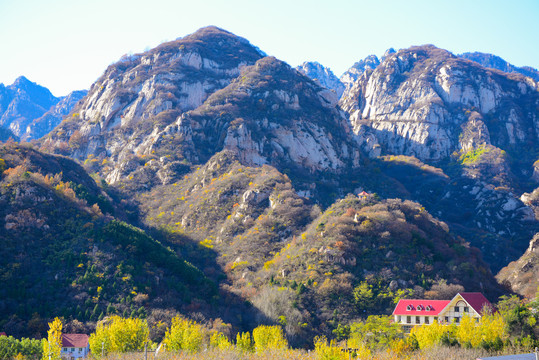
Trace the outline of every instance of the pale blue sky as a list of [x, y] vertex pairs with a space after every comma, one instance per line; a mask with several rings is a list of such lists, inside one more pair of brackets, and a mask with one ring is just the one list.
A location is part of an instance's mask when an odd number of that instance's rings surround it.
[[356, 61], [370, 54], [381, 55], [388, 47], [401, 48], [430, 43], [455, 53], [477, 51], [493, 53], [518, 66], [528, 65], [539, 69], [539, 0], [460, 0], [456, 1], [424, 0], [308, 0], [221, 0], [200, 0], [194, 1], [170, 0], [0, 0], [0, 83], [9, 84], [20, 75], [49, 88], [55, 96], [65, 95], [72, 90], [87, 88], [101, 75], [107, 66], [120, 58], [123, 54], [141, 52], [162, 42], [184, 36], [208, 25], [215, 25], [244, 37], [270, 55], [274, 55], [294, 66], [304, 61], [317, 61], [331, 68], [338, 77]]

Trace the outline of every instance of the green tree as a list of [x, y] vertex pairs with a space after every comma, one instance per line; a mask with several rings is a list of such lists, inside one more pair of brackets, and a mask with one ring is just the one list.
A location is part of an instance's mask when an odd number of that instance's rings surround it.
[[398, 324], [392, 322], [392, 316], [376, 316], [369, 316], [365, 322], [358, 322], [350, 324], [350, 336], [348, 340], [349, 347], [360, 348], [362, 344], [372, 349], [386, 348], [390, 346], [393, 341], [403, 337], [403, 332], [401, 328]]

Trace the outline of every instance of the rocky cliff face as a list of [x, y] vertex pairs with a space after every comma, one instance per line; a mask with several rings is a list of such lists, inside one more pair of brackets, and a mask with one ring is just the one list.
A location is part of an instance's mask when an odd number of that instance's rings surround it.
[[28, 141], [32, 139], [38, 139], [50, 133], [56, 126], [60, 124], [64, 117], [67, 116], [76, 105], [88, 92], [85, 90], [81, 90], [77, 91], [73, 91], [66, 96], [60, 98], [57, 104], [40, 117], [33, 120], [27, 127], [21, 139]]
[[500, 271], [496, 277], [499, 282], [508, 285], [512, 290], [521, 295], [531, 298], [535, 297], [539, 288], [539, 277], [537, 276], [539, 273], [539, 233], [537, 233], [530, 242], [527, 250], [521, 258], [511, 263]]
[[[452, 152], [472, 146], [477, 141], [503, 148], [538, 143], [539, 129], [539, 117], [535, 109], [539, 101], [538, 85], [532, 79], [484, 68], [472, 62], [457, 58], [447, 51], [429, 45], [402, 50], [389, 56], [371, 73], [366, 73], [355, 83], [349, 97], [342, 97], [341, 106], [350, 113], [350, 119], [357, 134], [364, 132], [374, 133], [384, 152], [391, 154], [404, 154], [418, 157], [423, 160], [437, 161], [448, 157]], [[459, 138], [467, 129], [477, 135], [475, 140], [467, 136]], [[475, 116], [474, 111], [478, 112], [483, 118]]]
[[317, 62], [304, 62], [304, 63], [296, 67], [296, 70], [310, 78], [316, 82], [321, 86], [334, 91], [339, 99], [344, 91], [345, 87], [343, 83], [338, 79], [330, 69], [324, 66]]
[[21, 137], [25, 134], [27, 126], [35, 119], [40, 117], [58, 103], [60, 99], [53, 96], [49, 90], [30, 81], [21, 75], [12, 85], [6, 86], [0, 83], [0, 126], [9, 129], [16, 137]]
[[458, 57], [470, 60], [480, 64], [485, 67], [496, 69], [508, 73], [518, 73], [525, 76], [533, 78], [535, 81], [539, 81], [539, 71], [531, 67], [518, 67], [511, 64], [506, 61], [500, 57], [492, 54], [483, 53], [479, 52], [469, 52], [467, 53], [459, 54]]
[[244, 69], [239, 77], [224, 89], [216, 92], [199, 108], [181, 116], [161, 133], [156, 136], [156, 141], [151, 146], [152, 151], [158, 152], [164, 143], [177, 139], [173, 146], [186, 149], [184, 154], [191, 163], [206, 162], [208, 156], [224, 148], [235, 152], [245, 165], [258, 166], [269, 164], [282, 168], [288, 166], [299, 167], [310, 172], [323, 171], [342, 172], [350, 160], [356, 163], [359, 159], [359, 152], [352, 141], [351, 132], [342, 113], [336, 108], [337, 98], [335, 93], [318, 85], [297, 73], [286, 64], [274, 58], [267, 57], [260, 60], [253, 66]]
[[147, 52], [123, 58], [109, 67], [97, 82], [93, 84], [85, 100], [74, 109], [72, 117], [61, 124], [43, 144], [45, 149], [66, 154], [81, 160], [87, 159], [90, 155], [116, 163], [126, 162], [130, 157], [143, 154], [141, 146], [145, 141], [170, 124], [183, 112], [197, 108], [214, 92], [226, 86], [239, 75], [242, 67], [252, 64], [262, 57], [259, 51], [246, 40], [223, 30], [209, 26], [181, 39], [163, 44]]

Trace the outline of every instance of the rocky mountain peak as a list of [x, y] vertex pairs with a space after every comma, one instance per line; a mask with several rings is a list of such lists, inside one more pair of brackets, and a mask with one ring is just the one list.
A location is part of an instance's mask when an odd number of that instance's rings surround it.
[[51, 92], [46, 88], [28, 80], [25, 76], [20, 76], [10, 85], [0, 87], [0, 126], [6, 128], [19, 138], [25, 134], [26, 128], [33, 120], [41, 116], [52, 107], [57, 104], [60, 99], [53, 96]]
[[[447, 157], [454, 151], [460, 149], [459, 136], [462, 131], [461, 126], [466, 127], [472, 113], [476, 111], [486, 118], [485, 124], [490, 130], [489, 121], [494, 118], [508, 124], [497, 132], [490, 131], [490, 142], [497, 146], [514, 144], [529, 141], [537, 143], [539, 124], [537, 115], [523, 110], [527, 103], [537, 101], [539, 95], [536, 84], [525, 78], [489, 70], [474, 63], [458, 58], [449, 52], [431, 45], [423, 45], [401, 50], [389, 56], [371, 73], [360, 79], [346, 97], [341, 100], [341, 106], [350, 114], [356, 133], [360, 132], [361, 124], [367, 125], [374, 129], [380, 142], [387, 153], [412, 155], [424, 160], [440, 160]], [[530, 133], [523, 130], [531, 129]]]
[[338, 79], [330, 69], [324, 66], [317, 62], [304, 62], [304, 63], [296, 67], [296, 70], [310, 78], [315, 81], [323, 87], [335, 91], [338, 97], [340, 98], [345, 88], [344, 84]]
[[530, 77], [536, 81], [539, 81], [539, 71], [531, 67], [518, 67], [511, 64], [500, 57], [492, 54], [477, 52], [466, 52], [468, 53], [459, 54], [458, 57], [470, 60], [480, 64], [485, 67], [496, 69], [504, 72], [511, 73], [518, 73]]
[[380, 61], [376, 55], [369, 55], [364, 59], [357, 62], [351, 67], [340, 77], [340, 81], [345, 85], [345, 92], [344, 96], [348, 96], [349, 91], [353, 85], [365, 71], [374, 70], [380, 63]]
[[176, 120], [182, 113], [197, 108], [214, 92], [225, 87], [240, 74], [242, 68], [253, 64], [262, 57], [259, 50], [244, 39], [216, 27], [206, 27], [180, 39], [162, 44], [144, 53], [124, 57], [107, 69], [97, 82], [93, 84], [87, 96], [74, 110], [72, 116], [59, 126], [44, 143], [44, 148], [57, 152], [70, 155], [81, 160], [87, 159], [89, 155], [117, 163], [121, 163], [141, 152], [151, 137]]

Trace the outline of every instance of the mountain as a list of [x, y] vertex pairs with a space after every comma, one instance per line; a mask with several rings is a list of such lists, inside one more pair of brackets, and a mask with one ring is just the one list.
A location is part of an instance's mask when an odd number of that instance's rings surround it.
[[24, 140], [36, 139], [48, 133], [57, 125], [61, 122], [63, 116], [67, 115], [78, 100], [85, 96], [86, 91], [75, 91], [71, 93], [66, 97], [55, 98], [48, 89], [30, 81], [22, 75], [12, 85], [6, 86], [0, 83], [0, 128], [6, 129], [12, 132], [13, 135]]
[[[63, 218], [50, 208], [41, 210], [40, 220], [52, 211], [56, 219], [83, 229], [72, 240], [56, 236], [76, 254], [86, 254], [105, 252], [102, 263], [81, 261], [89, 276], [67, 269], [66, 275], [85, 296], [83, 321], [93, 321], [107, 300], [121, 313], [147, 314], [156, 321], [158, 312], [178, 311], [187, 316], [223, 319], [237, 330], [247, 330], [260, 323], [282, 323], [295, 344], [311, 343], [313, 335], [326, 334], [354, 318], [387, 312], [397, 298], [421, 296], [443, 286], [460, 286], [487, 293], [493, 299], [503, 292], [491, 274], [522, 254], [537, 224], [531, 209], [514, 195], [531, 186], [534, 133], [516, 131], [533, 122], [536, 89], [529, 79], [488, 69], [430, 46], [388, 52], [377, 66], [363, 72], [339, 104], [337, 94], [277, 59], [265, 55], [246, 40], [213, 26], [143, 53], [123, 58], [108, 68], [86, 95], [53, 131], [38, 142], [43, 151], [69, 156], [82, 164], [99, 185], [88, 182], [79, 194], [87, 199], [79, 211], [60, 203]], [[514, 106], [512, 138], [499, 129], [510, 129], [491, 119], [484, 105], [462, 110], [455, 95], [434, 99], [441, 89], [464, 86], [474, 79], [478, 82], [465, 91], [467, 100], [484, 83], [500, 93], [505, 106]], [[412, 124], [423, 131], [431, 131], [431, 107], [447, 115], [428, 143], [404, 132], [384, 137], [378, 123]], [[28, 171], [18, 170], [24, 180], [45, 177], [51, 191], [65, 188], [67, 170], [36, 167]], [[452, 131], [447, 151], [437, 146], [437, 134]], [[77, 301], [67, 301], [67, 318], [78, 318]], [[58, 155], [46, 155], [71, 167], [76, 163]], [[6, 253], [6, 261], [17, 264], [18, 252]], [[97, 201], [100, 195], [111, 203], [108, 212]], [[27, 208], [8, 210], [10, 214], [36, 207], [35, 203], [23, 202]], [[44, 244], [55, 256], [64, 249], [56, 242], [52, 248]], [[440, 86], [435, 85], [438, 70], [447, 75]], [[78, 200], [79, 181], [69, 185]], [[8, 301], [20, 301], [22, 294], [9, 294]], [[50, 238], [28, 233], [29, 241]], [[520, 158], [508, 153], [525, 147]], [[10, 228], [22, 223], [21, 216], [10, 222]], [[21, 191], [6, 195], [6, 205]], [[83, 216], [86, 206], [97, 214]], [[108, 297], [98, 297], [97, 285]], [[130, 273], [117, 274], [118, 265]], [[125, 296], [128, 287], [137, 294]], [[356, 196], [365, 189], [365, 199]], [[14, 171], [5, 170], [7, 180]]]
[[496, 276], [496, 277], [500, 283], [505, 284], [515, 292], [521, 295], [531, 299], [537, 296], [537, 292], [539, 292], [539, 279], [537, 275], [539, 272], [539, 234], [536, 234], [530, 242], [529, 246], [525, 253], [518, 259], [502, 269]]
[[[485, 68], [475, 63], [456, 57], [447, 51], [429, 45], [400, 50], [388, 56], [374, 71], [364, 74], [341, 100], [340, 106], [348, 112], [359, 143], [372, 156], [388, 154], [381, 166], [389, 171], [388, 175], [406, 183], [413, 199], [421, 203], [482, 250], [485, 258], [495, 271], [520, 256], [537, 226], [532, 210], [523, 204], [515, 193], [521, 193], [529, 185], [538, 148], [539, 118], [535, 109], [539, 102], [538, 84], [529, 78]], [[417, 167], [411, 157], [415, 157], [421, 162], [437, 166], [450, 180], [442, 187], [425, 189], [414, 175], [411, 182], [408, 172]], [[408, 155], [391, 161], [395, 155]], [[505, 235], [511, 236], [512, 247]]]
[[480, 64], [485, 67], [496, 69], [504, 72], [511, 73], [518, 73], [528, 77], [530, 77], [536, 81], [539, 81], [539, 71], [531, 67], [517, 67], [511, 64], [504, 60], [500, 57], [492, 54], [483, 53], [479, 52], [468, 52], [461, 54], [457, 55], [458, 57], [470, 60]]
[[[479, 252], [461, 239], [453, 237], [445, 224], [435, 219], [416, 203], [398, 200], [376, 200], [374, 195], [365, 201], [352, 194], [338, 201], [323, 212], [312, 201], [298, 196], [290, 179], [271, 166], [244, 166], [239, 155], [226, 149], [214, 155], [206, 164], [172, 184], [157, 186], [137, 198], [147, 225], [167, 230], [170, 241], [180, 234], [196, 238], [204, 249], [190, 255], [193, 262], [211, 273], [220, 271], [203, 262], [212, 254], [226, 276], [225, 288], [249, 301], [260, 313], [253, 321], [277, 321], [285, 316], [287, 333], [296, 344], [303, 344], [317, 334], [329, 334], [334, 326], [359, 316], [389, 312], [396, 296], [422, 296], [425, 290], [440, 282], [458, 284], [497, 297], [502, 293], [488, 267], [480, 258]], [[365, 302], [354, 295], [362, 286], [370, 289], [372, 298]]]
[[[385, 153], [415, 156], [421, 160], [441, 160], [449, 157], [452, 152], [477, 146], [484, 143], [506, 148], [529, 144], [537, 144], [537, 113], [529, 110], [539, 102], [538, 84], [530, 79], [516, 74], [507, 74], [494, 70], [484, 68], [474, 63], [456, 57], [447, 51], [428, 45], [403, 50], [391, 55], [368, 76], [353, 85], [352, 96], [341, 102], [342, 107], [350, 113], [350, 118], [355, 127], [355, 131], [359, 132], [363, 124], [374, 130]], [[477, 137], [466, 136], [467, 128], [469, 134]]]
[[0, 83], [0, 126], [10, 129], [16, 136], [21, 137], [24, 133], [28, 124], [34, 119], [38, 118], [55, 105], [60, 100], [51, 94], [49, 90], [28, 80], [23, 75], [15, 80], [13, 84], [6, 87]]
[[38, 139], [46, 135], [54, 129], [59, 124], [60, 124], [64, 117], [67, 116], [78, 102], [87, 95], [88, 91], [84, 90], [70, 92], [67, 96], [59, 98], [58, 103], [40, 117], [32, 120], [32, 121], [27, 127], [21, 139], [28, 141], [32, 139]]
[[331, 90], [334, 90], [338, 98], [340, 98], [345, 88], [344, 84], [338, 79], [330, 69], [324, 66], [317, 62], [304, 62], [304, 63], [296, 67], [296, 70], [310, 78], [316, 82], [321, 86]]
[[[253, 64], [262, 57], [261, 52], [246, 40], [216, 27], [207, 27], [181, 39], [163, 44], [147, 52], [127, 57], [110, 66], [91, 88], [87, 96], [73, 111], [72, 115], [58, 126], [43, 143], [43, 149], [64, 154], [83, 161], [91, 155], [116, 167], [126, 166], [138, 156], [152, 154], [146, 143], [157, 133], [173, 122], [183, 113], [198, 107], [214, 92], [225, 87], [240, 74], [241, 68]], [[110, 175], [109, 182], [113, 182], [116, 175]]]

